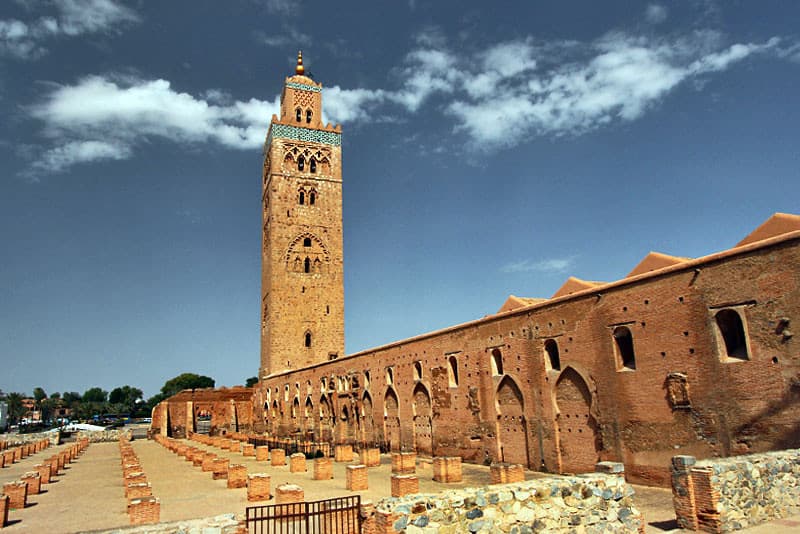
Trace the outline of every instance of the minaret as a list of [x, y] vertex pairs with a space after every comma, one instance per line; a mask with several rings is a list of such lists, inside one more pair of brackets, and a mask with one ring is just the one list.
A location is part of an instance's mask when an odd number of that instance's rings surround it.
[[264, 147], [263, 191], [262, 305], [260, 378], [289, 369], [299, 368], [336, 358], [344, 352], [344, 311], [342, 218], [341, 126], [322, 125], [322, 85], [305, 75], [302, 53], [298, 53], [295, 75], [286, 78], [281, 96], [280, 117], [273, 115]]

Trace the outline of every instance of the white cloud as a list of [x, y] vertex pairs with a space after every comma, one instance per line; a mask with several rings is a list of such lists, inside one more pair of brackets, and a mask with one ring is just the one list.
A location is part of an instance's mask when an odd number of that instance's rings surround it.
[[117, 141], [113, 142], [95, 141], [72, 141], [46, 151], [33, 165], [34, 170], [50, 172], [59, 171], [74, 164], [102, 160], [122, 160], [130, 156], [131, 150], [128, 146]]
[[[346, 89], [337, 85], [324, 89], [324, 121], [348, 124], [394, 116], [391, 108], [413, 114], [426, 107], [439, 116], [452, 121], [454, 133], [464, 135], [473, 148], [488, 150], [519, 145], [536, 136], [578, 135], [615, 122], [635, 120], [685, 81], [697, 83], [755, 54], [769, 52], [786, 58], [798, 54], [796, 46], [780, 46], [779, 40], [724, 46], [721, 34], [708, 31], [670, 39], [632, 36], [624, 33], [611, 33], [591, 43], [561, 42], [536, 43], [531, 39], [503, 41], [473, 54], [451, 51], [435, 28], [416, 36], [416, 46], [393, 72], [399, 82], [395, 87]], [[239, 101], [217, 88], [193, 95], [173, 89], [169, 81], [91, 75], [73, 85], [59, 86], [30, 110], [45, 125], [44, 134], [60, 144], [49, 149], [40, 170], [61, 170], [72, 164], [111, 157], [100, 145], [79, 143], [105, 142], [121, 148], [120, 157], [129, 157], [141, 143], [154, 136], [185, 144], [215, 143], [228, 148], [251, 149], [261, 146], [272, 115], [279, 113], [279, 96], [270, 101], [252, 99]], [[0, 35], [24, 34], [24, 27], [0, 24]]]
[[230, 148], [251, 149], [261, 146], [272, 114], [279, 111], [278, 96], [271, 102], [254, 99], [220, 104], [213, 102], [226, 98], [218, 91], [207, 92], [208, 100], [174, 90], [167, 80], [115, 80], [99, 76], [91, 76], [81, 80], [75, 85], [59, 87], [31, 109], [32, 115], [45, 123], [45, 134], [55, 140], [69, 139], [66, 144], [45, 152], [45, 164], [38, 166], [38, 170], [61, 170], [72, 164], [108, 158], [110, 153], [105, 146], [96, 143], [103, 141], [118, 148], [125, 147], [117, 159], [129, 157], [136, 145], [152, 137], [160, 137], [184, 144], [214, 142]]
[[368, 109], [383, 101], [386, 95], [384, 91], [380, 90], [356, 89], [343, 89], [338, 86], [325, 88], [323, 94], [324, 122], [343, 123], [368, 119]]
[[500, 268], [501, 272], [508, 273], [538, 272], [547, 273], [560, 273], [565, 271], [574, 265], [575, 257], [568, 257], [566, 258], [551, 258], [540, 260], [533, 260], [529, 259], [508, 263]]
[[[735, 44], [723, 49], [719, 44], [719, 35], [712, 32], [700, 32], [692, 36], [672, 41], [630, 36], [622, 33], [611, 33], [591, 44], [579, 46], [569, 43], [556, 55], [560, 61], [551, 64], [541, 53], [543, 49], [529, 42], [502, 43], [495, 47], [490, 61], [477, 61], [473, 58], [458, 58], [465, 94], [457, 93], [446, 109], [456, 120], [456, 131], [464, 132], [476, 146], [485, 149], [516, 145], [533, 136], [579, 134], [612, 122], [634, 120], [683, 82], [701, 75], [723, 70], [752, 55], [776, 47], [776, 38], [762, 44]], [[515, 60], [519, 71], [494, 69], [489, 65], [514, 65]]]
[[645, 18], [649, 23], [654, 24], [659, 24], [667, 20], [668, 15], [668, 11], [666, 7], [659, 4], [649, 4], [646, 8], [645, 14]]
[[52, 4], [57, 12], [57, 16], [44, 16], [29, 22], [12, 19], [0, 20], [0, 52], [21, 59], [36, 59], [48, 51], [43, 43], [49, 39], [60, 36], [77, 36], [85, 34], [117, 31], [122, 24], [137, 22], [140, 20], [136, 12], [114, 0], [53, 0]]

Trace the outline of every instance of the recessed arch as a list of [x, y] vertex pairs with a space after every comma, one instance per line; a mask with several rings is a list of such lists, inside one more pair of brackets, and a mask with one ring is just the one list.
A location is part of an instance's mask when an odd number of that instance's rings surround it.
[[545, 363], [548, 370], [560, 371], [561, 367], [559, 349], [557, 341], [554, 339], [547, 339], [544, 344], [544, 350], [546, 357]]
[[742, 318], [737, 310], [730, 308], [725, 308], [717, 312], [714, 317], [717, 329], [722, 340], [721, 348], [724, 348], [724, 354], [729, 358], [741, 360], [749, 360], [749, 353], [747, 345], [747, 339]]

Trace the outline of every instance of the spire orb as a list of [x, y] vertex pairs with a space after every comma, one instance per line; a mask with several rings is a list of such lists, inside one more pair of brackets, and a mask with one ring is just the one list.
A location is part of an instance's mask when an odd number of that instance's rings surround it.
[[297, 75], [304, 75], [304, 68], [303, 64], [302, 51], [299, 51], [298, 54], [297, 59], [297, 63], [295, 71]]

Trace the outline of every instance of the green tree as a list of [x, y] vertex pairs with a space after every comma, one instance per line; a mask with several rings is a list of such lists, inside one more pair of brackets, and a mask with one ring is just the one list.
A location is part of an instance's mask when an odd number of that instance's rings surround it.
[[49, 398], [53, 400], [57, 400], [61, 399], [61, 395], [59, 392], [55, 392], [51, 394]]
[[165, 399], [185, 389], [213, 388], [215, 384], [215, 380], [207, 376], [199, 375], [192, 373], [184, 373], [167, 381], [161, 389], [161, 393]]
[[109, 395], [109, 402], [121, 409], [116, 411], [125, 411], [131, 413], [135, 412], [137, 407], [137, 403], [142, 397], [143, 393], [141, 389], [125, 385], [125, 386], [114, 388]]
[[89, 389], [83, 394], [82, 399], [83, 403], [106, 403], [108, 396], [108, 392], [98, 387], [94, 387]]
[[62, 399], [69, 407], [73, 407], [77, 404], [81, 402], [82, 399], [80, 394], [77, 392], [64, 392]]
[[258, 382], [258, 377], [253, 376], [253, 377], [248, 378], [246, 381], [246, 387], [251, 387], [255, 386]]
[[22, 400], [27, 396], [25, 394], [17, 392], [11, 392], [6, 395], [6, 400], [8, 407], [9, 424], [18, 424], [25, 412], [25, 410], [22, 404]]
[[47, 398], [47, 395], [44, 389], [40, 387], [36, 387], [33, 391], [33, 396], [36, 401], [37, 404], [41, 403], [41, 401]]

